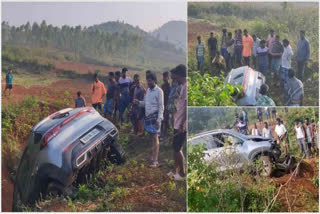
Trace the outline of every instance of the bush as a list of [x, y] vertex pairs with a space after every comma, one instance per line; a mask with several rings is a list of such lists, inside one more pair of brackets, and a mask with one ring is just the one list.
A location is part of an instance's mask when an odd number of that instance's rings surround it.
[[188, 76], [188, 88], [191, 90], [188, 90], [188, 105], [191, 106], [236, 106], [233, 96], [239, 94], [243, 88], [240, 86], [234, 86], [230, 84], [224, 84], [224, 77], [213, 77], [208, 74], [204, 74], [203, 77], [198, 71], [194, 71], [192, 76]]
[[52, 108], [50, 110], [47, 103], [43, 102], [39, 102], [37, 98], [33, 96], [25, 97], [20, 104], [11, 104], [7, 105], [2, 108], [2, 126], [1, 130], [2, 134], [2, 153], [9, 172], [14, 174], [18, 164], [22, 150], [26, 141], [27, 137], [32, 129], [34, 125], [54, 111], [57, 110]]
[[252, 179], [246, 171], [242, 173], [233, 171], [232, 172], [218, 173], [215, 168], [214, 164], [206, 164], [203, 160], [204, 154], [202, 145], [198, 145], [192, 147], [188, 146], [188, 211], [191, 212], [262, 212], [266, 210], [269, 211], [278, 211], [278, 205], [276, 204], [268, 209], [267, 208], [274, 196], [276, 188], [274, 184], [267, 181], [265, 178], [257, 176]]

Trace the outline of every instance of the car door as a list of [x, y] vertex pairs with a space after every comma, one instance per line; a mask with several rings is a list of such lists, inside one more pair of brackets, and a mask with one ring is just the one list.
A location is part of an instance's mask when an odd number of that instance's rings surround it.
[[200, 144], [204, 144], [204, 153], [205, 153], [204, 157], [204, 161], [209, 162], [210, 162], [215, 159], [215, 157], [219, 152], [219, 147], [215, 140], [214, 139], [212, 134], [208, 134], [194, 139], [190, 142], [190, 146], [198, 145]]
[[224, 133], [222, 134], [221, 135], [222, 140], [223, 139], [225, 146], [224, 145], [225, 162], [229, 169], [241, 168], [247, 161], [247, 159], [244, 153], [243, 152], [243, 147], [242, 149], [243, 143], [244, 141], [239, 137], [228, 133]]

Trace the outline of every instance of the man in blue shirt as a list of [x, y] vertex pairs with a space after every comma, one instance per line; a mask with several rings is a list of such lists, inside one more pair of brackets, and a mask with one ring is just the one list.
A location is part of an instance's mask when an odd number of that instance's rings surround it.
[[6, 90], [9, 89], [9, 96], [11, 95], [12, 85], [13, 85], [12, 82], [13, 78], [12, 71], [11, 69], [6, 75], [6, 85], [4, 93], [5, 97], [6, 95]]
[[298, 41], [297, 48], [296, 58], [297, 64], [297, 75], [298, 79], [303, 80], [305, 67], [308, 60], [309, 60], [310, 56], [310, 45], [308, 40], [306, 39], [305, 38], [305, 32], [306, 31], [302, 30], [300, 32], [300, 40]]

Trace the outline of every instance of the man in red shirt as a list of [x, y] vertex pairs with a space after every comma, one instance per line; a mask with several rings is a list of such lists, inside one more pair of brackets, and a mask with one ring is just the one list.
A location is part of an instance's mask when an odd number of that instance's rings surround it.
[[244, 29], [244, 36], [242, 38], [243, 47], [242, 54], [244, 59], [245, 65], [250, 66], [250, 62], [251, 52], [253, 44], [253, 38], [248, 33], [247, 29]]
[[107, 91], [104, 85], [98, 78], [98, 74], [96, 72], [94, 75], [94, 81], [91, 88], [92, 94], [92, 104], [93, 108], [97, 109], [101, 111], [102, 109], [102, 105], [101, 107], [102, 100], [105, 96]]

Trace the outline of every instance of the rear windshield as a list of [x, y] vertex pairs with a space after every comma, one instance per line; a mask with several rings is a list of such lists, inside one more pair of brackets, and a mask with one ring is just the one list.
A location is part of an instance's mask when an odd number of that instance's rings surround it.
[[244, 77], [243, 73], [239, 74], [233, 78], [232, 83], [238, 85], [242, 85]]

